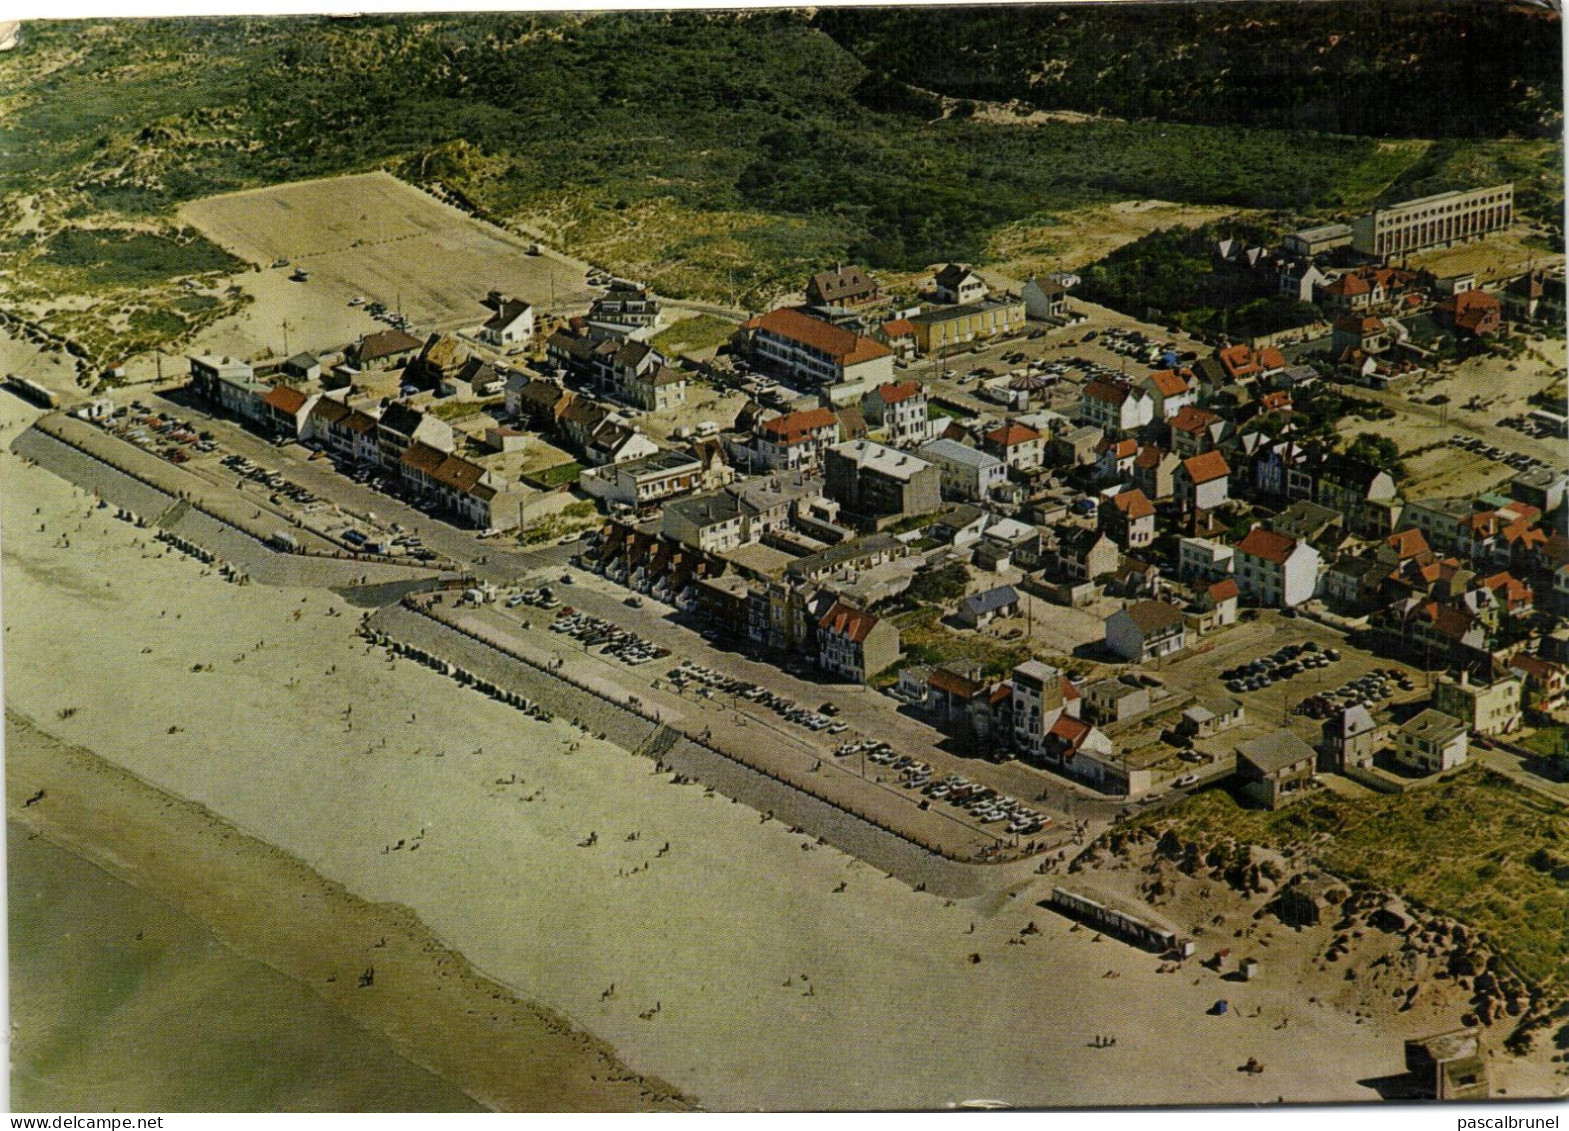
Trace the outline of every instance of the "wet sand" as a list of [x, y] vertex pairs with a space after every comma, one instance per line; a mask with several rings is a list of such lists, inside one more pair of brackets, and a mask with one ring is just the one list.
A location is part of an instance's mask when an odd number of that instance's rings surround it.
[[[10, 1105], [18, 1111], [139, 1111], [482, 1110], [467, 1094], [395, 1053], [386, 1042], [275, 969], [231, 952], [201, 924], [21, 825], [8, 826], [7, 863], [13, 1050]], [[167, 1019], [192, 1012], [202, 1016], [202, 1041]], [[12, 730], [10, 748], [29, 740]]]
[[[1226, 990], [1239, 1010], [1224, 1020], [1204, 1016], [1219, 988], [1202, 975], [1158, 975], [1156, 958], [1080, 931], [1040, 907], [1052, 878], [950, 905], [694, 785], [674, 786], [647, 763], [558, 723], [542, 724], [409, 662], [394, 663], [353, 636], [356, 612], [324, 616], [331, 595], [254, 585], [240, 591], [178, 559], [144, 560], [128, 546], [137, 532], [94, 511], [64, 483], [3, 456], [8, 702], [68, 743], [87, 747], [156, 787], [195, 801], [368, 901], [400, 904], [479, 969], [610, 1043], [630, 1068], [668, 1081], [707, 1108], [929, 1108], [979, 1096], [1032, 1105], [1230, 1103], [1377, 1098], [1364, 1080], [1400, 1071], [1400, 1042], [1328, 1007], [1307, 1008], [1289, 974]], [[1272, 1066], [1260, 1077], [1236, 1071], [1252, 1055]], [[1094, 1035], [1116, 1033], [1116, 1049], [1092, 1048]], [[61, 523], [72, 529], [70, 549], [55, 545]], [[1010, 944], [1032, 920], [1041, 933]], [[1272, 1027], [1289, 1010], [1290, 1030]]]

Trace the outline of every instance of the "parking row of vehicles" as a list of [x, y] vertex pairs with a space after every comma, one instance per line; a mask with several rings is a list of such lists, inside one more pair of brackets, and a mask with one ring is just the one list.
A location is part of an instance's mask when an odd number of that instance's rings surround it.
[[[999, 794], [995, 790], [970, 781], [959, 774], [951, 774], [936, 782], [928, 782], [918, 787], [923, 795], [932, 800], [944, 802], [965, 812], [968, 816], [984, 825], [1005, 822], [1008, 832], [1015, 835], [1032, 835], [1049, 824], [1051, 819], [1016, 800]], [[918, 788], [909, 782], [922, 776], [918, 773], [906, 781], [906, 788]]]
[[220, 461], [223, 466], [238, 475], [270, 488], [276, 496], [283, 496], [303, 506], [308, 506], [319, 501], [317, 496], [301, 486], [290, 481], [280, 473], [257, 465], [246, 457], [237, 453], [226, 456]]
[[[1548, 469], [1551, 465], [1537, 457], [1521, 452], [1509, 452], [1473, 436], [1457, 433], [1448, 437], [1447, 444], [1493, 460], [1503, 462], [1520, 471], [1532, 469]], [[1523, 416], [1502, 419], [1500, 424], [1537, 437], [1552, 436], [1552, 430]]]
[[1360, 678], [1343, 684], [1331, 691], [1309, 697], [1295, 707], [1294, 712], [1316, 719], [1328, 718], [1342, 710], [1359, 704], [1370, 710], [1393, 697], [1396, 686], [1403, 692], [1415, 691], [1415, 684], [1409, 673], [1393, 668], [1375, 670]]
[[[1101, 346], [1113, 352], [1136, 358], [1151, 364], [1157, 363], [1168, 354], [1176, 355], [1178, 360], [1185, 362], [1196, 360], [1196, 354], [1191, 351], [1178, 355], [1177, 343], [1173, 341], [1158, 342], [1138, 330], [1113, 327], [1100, 332], [1099, 336]], [[1085, 333], [1084, 340], [1089, 341], [1097, 337], [1094, 330]]]
[[830, 734], [840, 734], [848, 729], [848, 725], [832, 717], [838, 714], [838, 707], [827, 702], [816, 711], [802, 707], [787, 697], [771, 691], [763, 687], [686, 660], [666, 674], [669, 682], [680, 690], [693, 686], [700, 697], [711, 698], [717, 693], [730, 695], [769, 708], [785, 720], [813, 731], [825, 731]]
[[1307, 671], [1326, 667], [1340, 660], [1341, 654], [1337, 648], [1321, 648], [1315, 640], [1298, 644], [1287, 645], [1270, 654], [1221, 672], [1221, 678], [1225, 680], [1228, 691], [1238, 693], [1262, 690], [1279, 681], [1292, 678]]
[[1051, 823], [1051, 818], [1035, 811], [1018, 801], [953, 773], [934, 783], [930, 764], [907, 755], [899, 755], [886, 741], [863, 739], [840, 744], [833, 753], [840, 758], [860, 755], [877, 764], [891, 767], [899, 772], [901, 787], [919, 791], [927, 800], [923, 805], [936, 801], [944, 802], [964, 811], [973, 819], [985, 824], [1007, 821], [1008, 832], [1018, 835], [1031, 835]]
[[560, 610], [549, 627], [551, 631], [561, 633], [579, 641], [587, 648], [602, 647], [602, 654], [613, 657], [630, 666], [637, 666], [670, 656], [670, 650], [654, 644], [632, 632], [600, 618], [567, 607]]
[[140, 401], [133, 401], [130, 406], [120, 406], [111, 416], [95, 421], [105, 430], [174, 463], [186, 463], [194, 453], [207, 453], [217, 449], [210, 433], [196, 431], [187, 421], [157, 413]]

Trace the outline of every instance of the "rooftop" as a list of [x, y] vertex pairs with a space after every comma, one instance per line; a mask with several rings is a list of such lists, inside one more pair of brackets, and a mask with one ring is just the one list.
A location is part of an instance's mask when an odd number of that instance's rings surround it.
[[873, 471], [895, 479], [906, 480], [933, 466], [916, 456], [865, 440], [856, 440], [835, 446], [829, 450], [841, 458], [853, 461], [859, 469]]
[[987, 468], [1001, 466], [1001, 461], [993, 455], [951, 439], [939, 439], [930, 442], [917, 449], [917, 454], [924, 458], [940, 462], [980, 468]]
[[1314, 749], [1291, 731], [1278, 730], [1237, 745], [1238, 756], [1263, 773], [1277, 772], [1304, 761], [1311, 765], [1316, 757]]
[[1018, 603], [1019, 599], [1018, 592], [1011, 586], [1005, 585], [971, 595], [963, 600], [962, 606], [973, 614], [980, 615], [991, 613]]

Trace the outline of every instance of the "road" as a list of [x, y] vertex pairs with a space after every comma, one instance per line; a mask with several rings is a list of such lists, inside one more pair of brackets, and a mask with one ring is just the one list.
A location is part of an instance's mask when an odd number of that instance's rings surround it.
[[[704, 638], [694, 627], [682, 622], [674, 609], [645, 597], [642, 609], [623, 604], [627, 592], [589, 573], [567, 567], [577, 547], [554, 545], [525, 550], [477, 539], [474, 533], [451, 525], [335, 472], [327, 460], [312, 460], [300, 445], [275, 445], [222, 418], [210, 417], [191, 403], [144, 395], [146, 399], [186, 417], [198, 416], [223, 447], [279, 472], [351, 514], [374, 514], [380, 524], [396, 522], [462, 571], [504, 588], [570, 574], [578, 580], [570, 589], [559, 587], [559, 594], [573, 607], [616, 624], [697, 663], [744, 678], [810, 708], [832, 701], [852, 730], [889, 741], [902, 751], [1035, 805], [1044, 789], [1049, 799], [1037, 806], [1059, 821], [1089, 820], [1093, 829], [1110, 821], [1125, 803], [1017, 762], [997, 764], [943, 750], [946, 736], [925, 721], [900, 712], [897, 701], [862, 686], [819, 682], [796, 677], [760, 657], [748, 656]], [[789, 726], [768, 713], [770, 725]]]

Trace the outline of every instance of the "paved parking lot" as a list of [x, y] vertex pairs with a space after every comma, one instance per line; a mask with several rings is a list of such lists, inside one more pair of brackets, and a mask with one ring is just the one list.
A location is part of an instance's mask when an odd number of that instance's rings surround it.
[[[1425, 674], [1405, 663], [1349, 646], [1338, 631], [1305, 617], [1287, 618], [1266, 610], [1256, 622], [1243, 623], [1224, 632], [1210, 651], [1186, 656], [1174, 663], [1156, 669], [1173, 687], [1189, 691], [1199, 699], [1228, 695], [1244, 704], [1247, 723], [1199, 746], [1208, 750], [1227, 748], [1256, 735], [1287, 727], [1309, 741], [1318, 739], [1321, 723], [1293, 710], [1303, 701], [1366, 675], [1376, 669], [1396, 669], [1409, 675], [1415, 690], [1398, 694], [1384, 706], [1422, 698], [1428, 685]], [[1258, 691], [1231, 692], [1220, 673], [1278, 651], [1281, 647], [1311, 641], [1322, 649], [1335, 648], [1342, 658], [1328, 666], [1307, 671]]]

